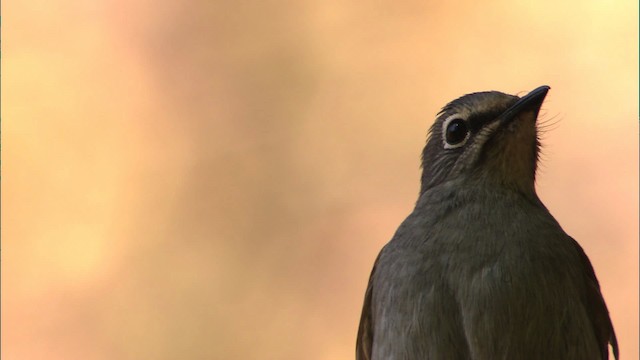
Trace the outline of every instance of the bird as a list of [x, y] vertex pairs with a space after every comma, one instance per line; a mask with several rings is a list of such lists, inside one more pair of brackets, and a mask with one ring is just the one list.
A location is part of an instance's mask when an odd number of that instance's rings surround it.
[[365, 294], [356, 343], [356, 360], [491, 360], [495, 359], [538, 360], [600, 360], [609, 358], [609, 345], [615, 358], [619, 359], [619, 348], [612, 322], [593, 267], [581, 246], [565, 232], [538, 197], [535, 187], [535, 177], [541, 148], [538, 115], [550, 88], [545, 84], [520, 97], [496, 91], [470, 93], [448, 103], [438, 114], [430, 130], [422, 155], [422, 172], [419, 195], [414, 208], [376, 258]]

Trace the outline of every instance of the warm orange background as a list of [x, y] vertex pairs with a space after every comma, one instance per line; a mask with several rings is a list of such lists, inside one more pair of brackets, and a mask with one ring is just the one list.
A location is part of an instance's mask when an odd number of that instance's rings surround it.
[[5, 1], [2, 22], [2, 359], [352, 359], [363, 294], [374, 257], [415, 203], [419, 181], [419, 155], [436, 112], [449, 100], [469, 92], [492, 89], [521, 94], [545, 83], [552, 87], [542, 117], [557, 125], [544, 134], [544, 159], [537, 179], [540, 196], [567, 231], [580, 241], [595, 265], [618, 335], [624, 360], [638, 357], [638, 1], [372, 1], [186, 1]]

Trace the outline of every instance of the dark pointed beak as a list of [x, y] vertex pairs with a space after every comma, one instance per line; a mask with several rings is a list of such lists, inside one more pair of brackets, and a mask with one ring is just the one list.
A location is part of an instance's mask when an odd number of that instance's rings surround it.
[[504, 124], [512, 121], [519, 114], [526, 111], [533, 111], [536, 118], [543, 102], [550, 88], [549, 86], [544, 85], [535, 89], [520, 99], [513, 105], [504, 112], [501, 117], [502, 118], [501, 122]]

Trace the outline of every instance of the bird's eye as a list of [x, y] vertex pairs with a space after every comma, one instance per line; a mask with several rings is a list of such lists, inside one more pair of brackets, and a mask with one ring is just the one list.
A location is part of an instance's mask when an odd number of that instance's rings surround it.
[[466, 123], [463, 119], [459, 118], [454, 118], [445, 120], [444, 128], [444, 132], [445, 148], [456, 148], [462, 146], [468, 140], [469, 136], [469, 130]]

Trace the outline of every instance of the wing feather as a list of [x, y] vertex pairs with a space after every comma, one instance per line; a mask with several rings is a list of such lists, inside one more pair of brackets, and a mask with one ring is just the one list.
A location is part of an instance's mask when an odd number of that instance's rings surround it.
[[368, 283], [367, 289], [365, 295], [363, 307], [358, 332], [356, 344], [356, 360], [371, 360], [372, 353], [373, 339], [374, 321], [372, 307], [372, 302], [373, 282], [374, 276], [378, 262], [379, 256], [375, 261]]
[[592, 265], [590, 261], [581, 246], [572, 238], [574, 244], [582, 261], [582, 263], [586, 276], [586, 282], [587, 286], [586, 293], [586, 303], [593, 329], [597, 339], [601, 353], [602, 360], [608, 360], [609, 356], [609, 345], [611, 345], [615, 359], [619, 359], [619, 350], [616, 336], [605, 301], [602, 295], [601, 290]]

